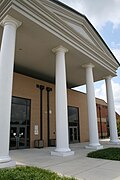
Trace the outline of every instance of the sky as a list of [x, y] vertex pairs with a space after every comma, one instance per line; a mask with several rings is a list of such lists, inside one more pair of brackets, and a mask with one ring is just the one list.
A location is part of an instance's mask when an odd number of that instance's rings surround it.
[[[88, 19], [96, 29], [113, 53], [119, 62], [120, 62], [120, 0], [59, 0], [62, 2], [75, 9], [86, 16]], [[113, 92], [115, 105], [115, 109], [120, 115], [120, 67], [117, 72], [117, 77], [112, 78], [112, 82]], [[104, 81], [100, 81], [96, 83], [94, 83], [95, 89], [95, 96], [99, 98], [104, 99], [106, 102], [106, 94], [105, 83]], [[85, 86], [81, 87], [79, 87], [76, 89], [84, 92], [86, 92], [86, 90]]]

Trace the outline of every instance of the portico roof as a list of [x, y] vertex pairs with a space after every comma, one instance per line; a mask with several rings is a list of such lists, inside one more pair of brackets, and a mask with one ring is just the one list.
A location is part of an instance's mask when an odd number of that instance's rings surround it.
[[[21, 26], [17, 31], [16, 51], [15, 56], [15, 71], [43, 80], [54, 83], [55, 75], [55, 55], [52, 51], [52, 49], [60, 45], [61, 45], [70, 50], [66, 54], [66, 58], [67, 80], [69, 87], [74, 87], [80, 85], [85, 84], [85, 73], [84, 68], [81, 66], [88, 63], [91, 63], [95, 65], [94, 72], [94, 81], [102, 80], [106, 76], [110, 75], [114, 76], [116, 75], [116, 71], [119, 66], [118, 62], [107, 46], [99, 35], [85, 16], [72, 10], [65, 5], [56, 1], [50, 0], [36, 0], [32, 1], [28, 0], [3, 0], [0, 4], [0, 23], [7, 14], [18, 20], [22, 22]], [[0, 26], [0, 43], [2, 38], [2, 26]]]

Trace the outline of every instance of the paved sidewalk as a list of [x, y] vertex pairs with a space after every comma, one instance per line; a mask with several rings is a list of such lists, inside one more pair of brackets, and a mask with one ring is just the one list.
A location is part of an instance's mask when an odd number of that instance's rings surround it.
[[[87, 153], [91, 151], [90, 149], [85, 149], [84, 147], [88, 144], [84, 143], [79, 143], [81, 144], [77, 144], [71, 145], [71, 149], [76, 152], [74, 156], [65, 157], [61, 157], [51, 156], [49, 153], [55, 149], [52, 147], [41, 149], [34, 149], [14, 150], [10, 151], [10, 155], [14, 161], [15, 160], [17, 164], [24, 165], [35, 166], [54, 171], [59, 173], [63, 175], [76, 177], [76, 178], [80, 179], [89, 180], [120, 180], [120, 161], [114, 161], [97, 159], [89, 158], [86, 157]], [[107, 142], [102, 140], [102, 144], [106, 147], [113, 147]], [[116, 146], [120, 147], [120, 144]]]

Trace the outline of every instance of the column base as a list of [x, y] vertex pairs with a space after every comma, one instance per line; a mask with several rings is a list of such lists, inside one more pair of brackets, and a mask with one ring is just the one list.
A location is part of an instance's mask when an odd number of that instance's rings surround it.
[[3, 163], [11, 161], [11, 157], [9, 155], [7, 156], [0, 156], [0, 163]]
[[0, 163], [0, 168], [11, 168], [16, 166], [16, 162], [11, 160], [12, 161]]
[[103, 145], [100, 144], [96, 145], [98, 144], [94, 145], [90, 144], [89, 145], [84, 147], [87, 149], [91, 149], [96, 150], [103, 149]]
[[109, 142], [110, 144], [119, 145], [120, 143], [120, 141], [118, 140], [110, 140]]
[[70, 151], [72, 150], [69, 148], [56, 148], [54, 152], [53, 150], [51, 153], [51, 155], [57, 156], [61, 156], [62, 157], [74, 155], [74, 151]]
[[61, 152], [53, 151], [52, 150], [51, 155], [56, 156], [64, 157], [74, 155], [74, 151]]

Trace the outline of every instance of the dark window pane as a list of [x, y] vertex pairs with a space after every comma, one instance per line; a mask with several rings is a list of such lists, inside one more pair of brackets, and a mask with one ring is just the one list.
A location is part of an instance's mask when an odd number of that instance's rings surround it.
[[26, 106], [19, 104], [12, 104], [12, 108], [11, 112], [12, 110], [11, 116], [12, 120], [12, 124], [13, 122], [17, 122], [14, 124], [18, 123], [21, 124], [25, 124], [26, 118]]
[[28, 104], [25, 102], [28, 100], [24, 99], [15, 97], [12, 98], [12, 103], [16, 104], [20, 104], [24, 105]]
[[78, 108], [74, 107], [68, 107], [68, 111], [69, 121], [69, 126], [78, 126]]
[[27, 121], [30, 121], [30, 107], [28, 105], [26, 108], [26, 117]]
[[11, 138], [16, 138], [17, 134], [17, 127], [11, 127], [10, 134]]

